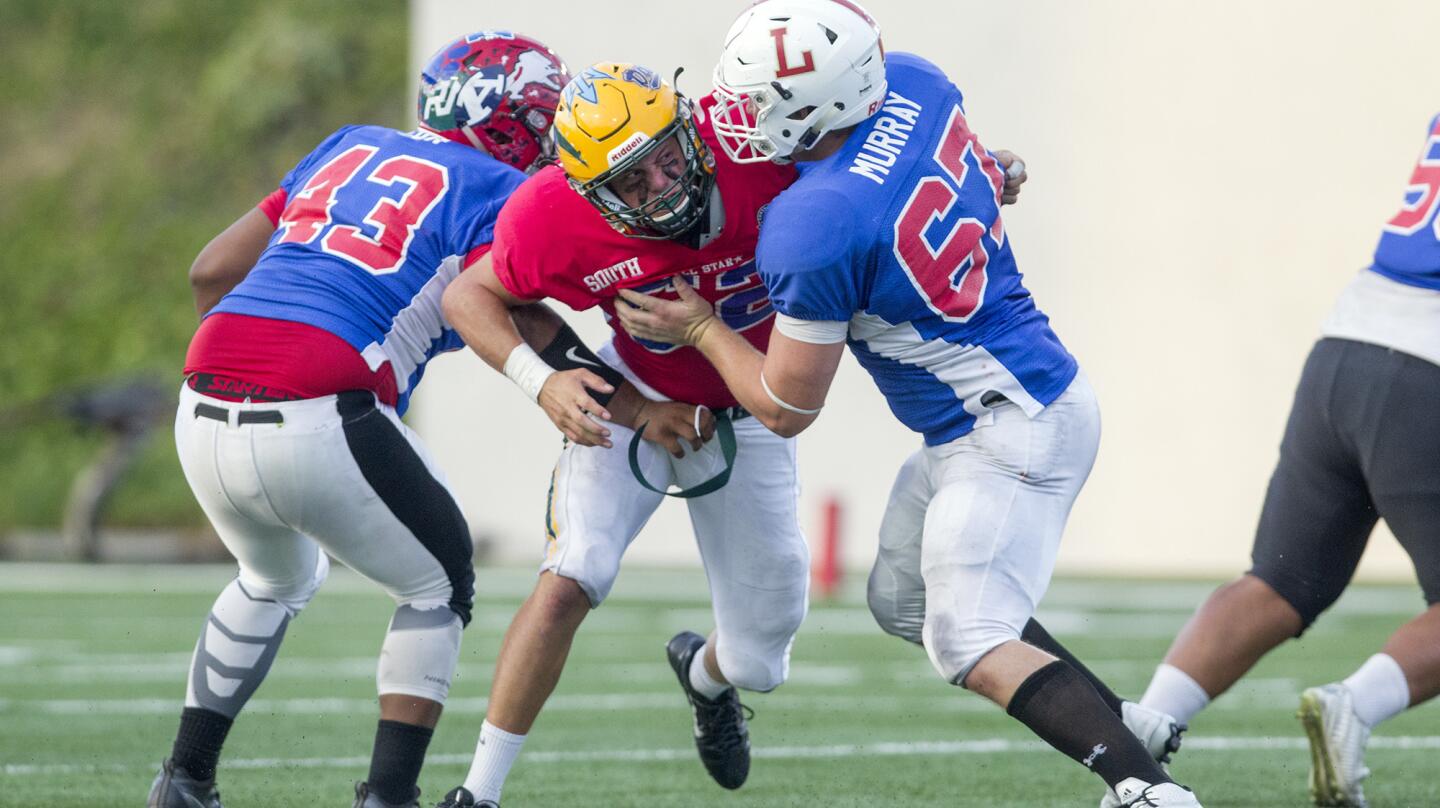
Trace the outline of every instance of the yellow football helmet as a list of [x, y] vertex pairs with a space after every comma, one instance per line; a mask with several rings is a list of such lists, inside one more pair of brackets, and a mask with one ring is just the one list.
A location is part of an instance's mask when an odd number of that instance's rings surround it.
[[[581, 72], [564, 87], [551, 130], [560, 164], [574, 189], [587, 199], [617, 231], [639, 238], [683, 240], [695, 234], [706, 219], [715, 179], [715, 159], [695, 128], [691, 102], [648, 68], [629, 63], [601, 62]], [[677, 143], [685, 165], [667, 189], [638, 204], [628, 204], [610, 186], [612, 181], [630, 171], [672, 139]]]

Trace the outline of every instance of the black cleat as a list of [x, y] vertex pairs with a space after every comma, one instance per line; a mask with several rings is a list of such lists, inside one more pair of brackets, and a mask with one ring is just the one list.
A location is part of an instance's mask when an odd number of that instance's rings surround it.
[[447, 793], [443, 801], [437, 804], [435, 808], [499, 808], [498, 803], [488, 800], [476, 801], [472, 793], [462, 786], [454, 789]]
[[371, 791], [367, 783], [363, 782], [355, 782], [355, 798], [352, 808], [420, 808], [419, 802], [420, 790], [416, 788], [412, 797], [409, 801], [398, 804], [393, 804], [386, 801], [380, 796]]
[[174, 764], [173, 760], [166, 758], [152, 785], [147, 801], [147, 808], [222, 808], [221, 801], [213, 778], [208, 780], [199, 780], [191, 776], [185, 769]]
[[748, 709], [741, 704], [736, 689], [731, 687], [711, 701], [692, 689], [688, 674], [691, 664], [703, 664], [703, 660], [695, 660], [696, 653], [707, 641], [693, 632], [681, 632], [670, 640], [666, 648], [668, 659], [692, 707], [694, 718], [694, 738], [701, 760], [711, 777], [724, 788], [737, 789], [747, 780], [750, 764], [750, 748], [746, 713]]

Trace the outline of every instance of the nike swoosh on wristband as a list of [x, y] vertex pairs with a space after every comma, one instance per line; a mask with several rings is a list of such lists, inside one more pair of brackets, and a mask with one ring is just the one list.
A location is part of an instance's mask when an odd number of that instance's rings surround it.
[[578, 354], [578, 347], [570, 347], [564, 354], [566, 358], [577, 363], [596, 367], [600, 367], [597, 363], [581, 358]]

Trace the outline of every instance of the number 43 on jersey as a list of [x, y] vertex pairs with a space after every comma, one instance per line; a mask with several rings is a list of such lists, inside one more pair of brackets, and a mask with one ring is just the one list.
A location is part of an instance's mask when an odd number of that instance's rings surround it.
[[319, 239], [319, 246], [324, 252], [344, 259], [373, 274], [391, 274], [401, 268], [415, 233], [449, 187], [448, 170], [443, 166], [414, 156], [396, 156], [380, 161], [364, 175], [362, 182], [373, 183], [390, 188], [398, 185], [404, 188], [398, 200], [382, 196], [362, 219], [369, 232], [353, 225], [334, 224], [332, 210], [348, 193], [358, 195], [352, 183], [378, 152], [375, 146], [357, 145], [336, 156], [319, 168], [301, 190], [292, 196], [278, 223], [281, 234], [276, 243], [310, 244]]

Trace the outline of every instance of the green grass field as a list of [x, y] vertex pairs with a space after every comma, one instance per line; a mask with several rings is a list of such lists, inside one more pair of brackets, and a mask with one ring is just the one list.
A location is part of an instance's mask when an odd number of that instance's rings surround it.
[[[860, 599], [859, 581], [836, 603], [815, 605], [796, 643], [790, 683], [773, 694], [749, 696], [756, 758], [748, 785], [731, 794], [712, 784], [692, 753], [687, 708], [664, 659], [663, 644], [677, 629], [709, 629], [703, 578], [691, 572], [632, 570], [623, 573], [611, 600], [583, 626], [565, 676], [507, 783], [505, 806], [735, 806], [1095, 806], [1101, 793], [1097, 779], [1034, 740], [1024, 729], [978, 697], [940, 682], [919, 650], [878, 632]], [[179, 709], [189, 652], [202, 619], [231, 572], [219, 567], [76, 567], [0, 564], [0, 806], [140, 806], [158, 762], [167, 754]], [[221, 766], [220, 785], [228, 806], [349, 806], [353, 780], [364, 778], [375, 719], [373, 671], [391, 604], [367, 583], [339, 569], [291, 630], [276, 666], [232, 732]], [[1208, 806], [1304, 806], [1308, 758], [1293, 711], [1301, 688], [1345, 676], [1421, 603], [1414, 587], [1355, 587], [1309, 636], [1266, 659], [1250, 678], [1197, 719], [1173, 770]], [[1174, 632], [1209, 589], [1209, 584], [1069, 580], [1056, 582], [1040, 618], [1121, 693], [1137, 695]], [[481, 570], [476, 619], [467, 634], [459, 675], [420, 784], [429, 805], [464, 778], [501, 634], [531, 582], [528, 572]], [[1430, 767], [1440, 761], [1440, 711], [1432, 705], [1403, 714], [1380, 729], [1370, 753], [1370, 801], [1385, 808], [1440, 805], [1440, 786]]]

